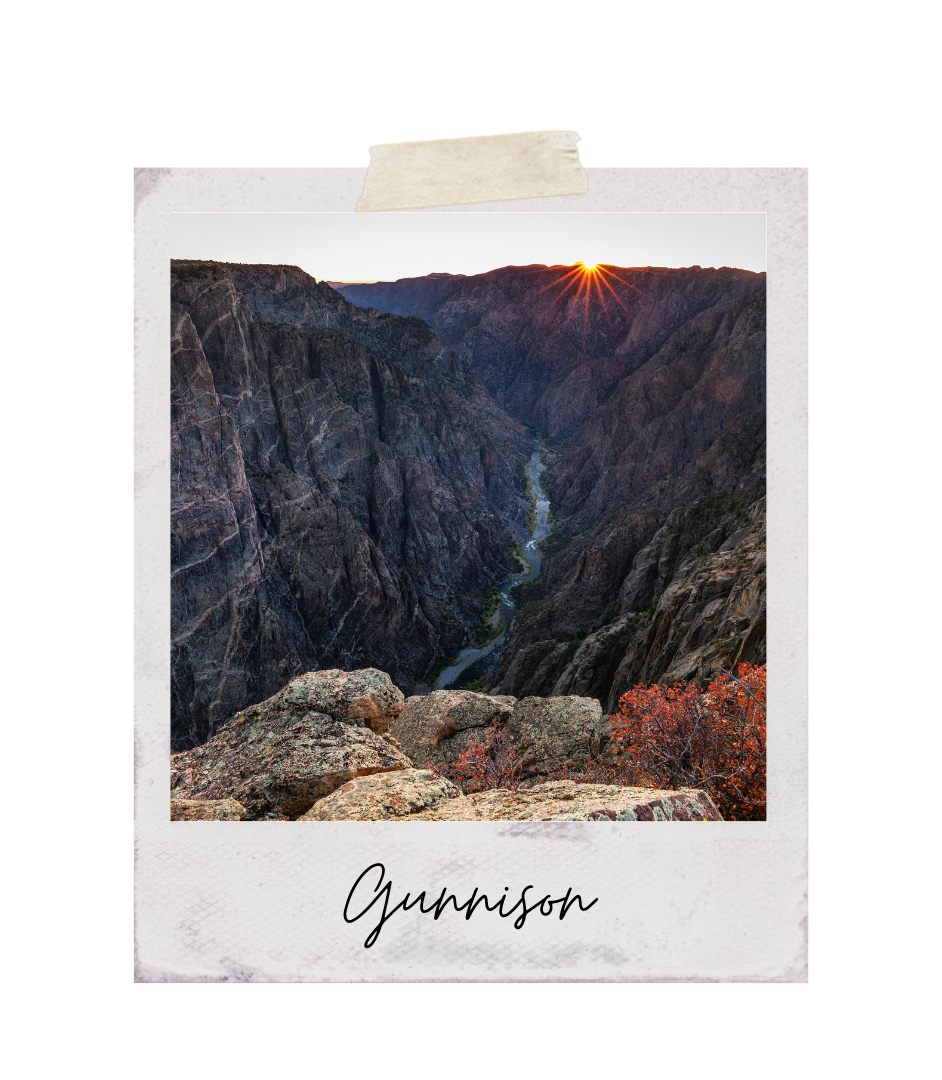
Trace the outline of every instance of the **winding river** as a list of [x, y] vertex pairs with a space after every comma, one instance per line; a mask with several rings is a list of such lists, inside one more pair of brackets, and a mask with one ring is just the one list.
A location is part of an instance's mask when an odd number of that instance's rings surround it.
[[504, 626], [503, 632], [482, 648], [469, 647], [460, 652], [454, 664], [441, 672], [435, 683], [435, 689], [459, 689], [483, 676], [493, 668], [507, 643], [516, 608], [509, 591], [514, 585], [535, 580], [540, 574], [541, 560], [538, 545], [550, 531], [547, 519], [551, 502], [541, 486], [539, 476], [546, 468], [540, 459], [544, 448], [538, 439], [534, 438], [535, 447], [527, 467], [532, 492], [536, 494], [536, 517], [535, 526], [523, 546], [524, 556], [530, 568], [528, 572], [516, 574], [505, 579], [498, 585]]

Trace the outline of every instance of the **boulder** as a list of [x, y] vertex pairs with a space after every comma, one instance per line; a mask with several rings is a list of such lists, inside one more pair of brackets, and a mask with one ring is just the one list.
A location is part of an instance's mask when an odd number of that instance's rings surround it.
[[239, 821], [246, 817], [247, 811], [243, 805], [231, 798], [207, 800], [183, 799], [171, 799], [171, 821]]
[[348, 783], [313, 806], [299, 821], [382, 821], [386, 820], [443, 821], [718, 821], [722, 819], [708, 793], [698, 789], [662, 790], [614, 785], [581, 784], [568, 781], [545, 782], [524, 790], [493, 789], [464, 797], [455, 786], [432, 771], [415, 769], [360, 778]]
[[308, 712], [324, 713], [336, 720], [347, 721], [361, 720], [372, 730], [379, 734], [385, 733], [404, 706], [404, 695], [392, 682], [388, 674], [373, 668], [350, 671], [332, 669], [308, 672], [295, 678], [283, 689], [262, 703], [244, 709], [240, 716], [251, 718], [280, 716], [283, 712], [298, 716]]
[[526, 697], [516, 702], [504, 730], [506, 745], [515, 751], [522, 781], [536, 781], [567, 766], [577, 768], [585, 764], [590, 757], [598, 754], [603, 725], [602, 710], [598, 699], [575, 696], [550, 698]]
[[445, 778], [430, 770], [406, 769], [400, 771], [360, 777], [345, 784], [318, 802], [297, 820], [308, 821], [369, 821], [402, 820], [462, 795], [459, 789]]
[[494, 789], [441, 802], [435, 806], [410, 816], [412, 821], [667, 821], [718, 821], [722, 819], [708, 794], [700, 789], [680, 789], [671, 791], [611, 785], [576, 784], [570, 781], [554, 781], [540, 784], [525, 790]]
[[398, 749], [393, 740], [375, 733], [361, 720], [342, 721], [317, 711], [304, 711], [304, 702], [288, 693], [300, 680], [296, 680], [283, 692], [269, 700], [279, 704], [266, 710], [267, 703], [246, 710], [225, 724], [209, 742], [171, 757], [171, 797], [178, 799], [206, 799], [235, 798], [247, 808], [246, 820], [292, 819], [306, 812], [318, 800], [355, 777], [374, 773], [411, 768], [412, 762]]
[[420, 767], [429, 762], [437, 768], [450, 768], [457, 763], [459, 755], [470, 746], [472, 740], [485, 741], [488, 726], [495, 722], [505, 724], [512, 714], [513, 698], [497, 698], [465, 690], [438, 690], [424, 696], [413, 696], [406, 700], [405, 707], [393, 723], [389, 733], [397, 739], [404, 752]]

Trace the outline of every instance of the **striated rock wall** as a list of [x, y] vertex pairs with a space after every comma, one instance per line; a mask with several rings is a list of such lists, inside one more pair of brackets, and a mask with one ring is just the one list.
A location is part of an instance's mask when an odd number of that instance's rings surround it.
[[521, 469], [531, 449], [524, 429], [498, 406], [475, 373], [420, 321], [361, 311], [296, 268], [174, 261], [172, 268], [172, 745], [177, 751], [200, 744], [237, 709], [266, 697], [295, 674], [309, 669], [376, 664], [409, 688], [469, 642], [479, 625], [482, 597], [508, 570], [514, 523], [526, 521]]

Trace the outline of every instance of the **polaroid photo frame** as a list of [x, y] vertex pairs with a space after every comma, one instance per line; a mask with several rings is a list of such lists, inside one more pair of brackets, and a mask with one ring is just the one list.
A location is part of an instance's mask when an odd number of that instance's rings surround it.
[[[409, 213], [764, 213], [767, 225], [768, 647], [768, 812], [766, 821], [643, 822], [288, 822], [173, 822], [169, 819], [170, 663], [170, 352], [169, 291], [171, 214], [183, 212], [355, 212], [365, 169], [141, 169], [136, 175], [135, 262], [137, 487], [136, 492], [135, 756], [136, 800], [136, 976], [138, 981], [285, 982], [378, 981], [807, 981], [807, 173], [799, 169], [589, 169], [587, 194], [445, 207]], [[424, 891], [425, 897], [375, 927], [382, 902], [354, 921], [357, 884], [366, 881], [373, 893], [388, 885], [389, 910]], [[510, 908], [528, 885], [531, 900], [549, 897], [550, 913]], [[511, 897], [503, 911], [478, 905], [469, 918], [467, 900], [483, 893], [493, 899]], [[456, 900], [438, 911], [431, 902], [444, 892]]]

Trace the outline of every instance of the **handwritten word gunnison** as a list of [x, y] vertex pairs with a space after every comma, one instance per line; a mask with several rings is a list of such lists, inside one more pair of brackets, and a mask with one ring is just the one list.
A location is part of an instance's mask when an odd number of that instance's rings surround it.
[[[409, 893], [394, 906], [390, 907], [393, 884], [391, 880], [384, 884], [386, 870], [383, 863], [372, 863], [361, 873], [349, 892], [343, 911], [344, 920], [348, 923], [356, 922], [365, 915], [382, 899], [381, 911], [378, 915], [378, 920], [364, 941], [364, 947], [368, 949], [374, 945], [385, 923], [398, 911], [407, 911], [417, 906], [422, 914], [434, 913], [433, 917], [436, 922], [451, 903], [456, 912], [464, 911], [466, 921], [470, 919], [481, 904], [488, 911], [497, 911], [501, 918], [508, 918], [520, 909], [513, 925], [515, 929], [521, 929], [530, 913], [537, 909], [542, 916], [552, 916], [555, 905], [559, 905], [559, 920], [563, 919], [573, 905], [577, 904], [580, 911], [586, 912], [598, 902], [598, 897], [584, 905], [579, 894], [572, 896], [571, 886], [563, 897], [552, 900], [548, 894], [541, 899], [528, 904], [526, 894], [533, 889], [532, 885], [525, 886], [515, 904], [505, 911], [504, 904], [509, 898], [505, 895], [492, 904], [486, 894], [479, 895], [476, 886], [469, 898], [459, 905], [455, 895], [442, 888], [440, 896], [425, 906], [427, 897], [425, 889], [412, 900]], [[379, 877], [373, 889], [372, 899], [356, 914], [349, 914], [355, 895], [360, 891], [355, 907], [362, 903], [368, 887], [361, 888], [361, 883], [374, 871], [379, 871]], [[505, 885], [504, 892], [510, 892]]]

